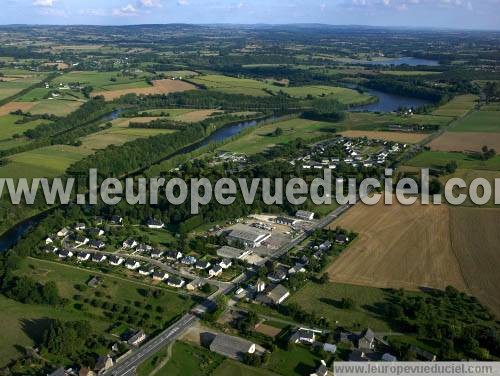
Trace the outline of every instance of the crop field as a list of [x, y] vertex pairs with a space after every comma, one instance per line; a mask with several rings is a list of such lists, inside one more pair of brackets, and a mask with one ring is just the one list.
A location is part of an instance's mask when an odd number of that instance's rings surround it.
[[48, 178], [62, 175], [71, 164], [81, 159], [92, 152], [80, 147], [65, 145], [53, 145], [34, 150], [29, 151], [14, 155], [7, 158], [8, 162], [6, 165], [0, 167], [0, 177], [19, 178], [27, 178], [44, 177]]
[[58, 116], [65, 116], [79, 108], [83, 103], [83, 101], [72, 100], [52, 99], [45, 99], [37, 102], [34, 102], [34, 106], [29, 110], [33, 114], [52, 114]]
[[[183, 81], [177, 80], [172, 80], [164, 79], [162, 80], [154, 80], [152, 86], [148, 85], [147, 87], [131, 88], [127, 88], [115, 90], [101, 91], [92, 93], [94, 96], [101, 95], [107, 100], [112, 100], [120, 97], [124, 95], [134, 93], [138, 95], [165, 94], [176, 92], [180, 92], [184, 91], [195, 90], [196, 88], [195, 86], [189, 83]], [[111, 89], [110, 87], [106, 87], [107, 89]]]
[[14, 111], [19, 110], [23, 110], [21, 111], [25, 112], [29, 111], [34, 107], [35, 103], [27, 102], [11, 102], [1, 106], [0, 107], [0, 116], [7, 115]]
[[[160, 134], [173, 133], [175, 130], [161, 129], [132, 128], [128, 128], [128, 124], [132, 119], [117, 119], [112, 122], [113, 126], [111, 128], [86, 136], [81, 139], [82, 145], [78, 147], [78, 150], [82, 150], [83, 153], [91, 153], [96, 150], [103, 149], [111, 145], [120, 145], [138, 138], [146, 138]], [[144, 120], [149, 118], [136, 118], [139, 119]]]
[[457, 117], [464, 116], [468, 112], [474, 108], [478, 97], [474, 95], [461, 95], [463, 96], [458, 96], [453, 99], [433, 112], [434, 115], [443, 116], [448, 116]]
[[477, 132], [500, 133], [500, 119], [499, 112], [495, 111], [476, 111], [467, 115], [465, 118], [461, 119], [450, 128], [450, 131], [455, 132]]
[[449, 285], [476, 296], [498, 314], [500, 310], [500, 298], [497, 291], [500, 275], [496, 272], [500, 267], [500, 254], [498, 248], [500, 237], [497, 227], [500, 220], [500, 209], [454, 207], [416, 204], [411, 206], [404, 206], [399, 204], [385, 205], [381, 202], [374, 206], [358, 205], [332, 224], [357, 232], [359, 236], [349, 248], [341, 254], [328, 270], [332, 282], [387, 288], [403, 288], [411, 290], [427, 287], [442, 289]]
[[429, 145], [433, 151], [460, 152], [465, 152], [470, 151], [479, 152], [483, 146], [487, 146], [500, 152], [500, 133], [491, 133], [483, 132], [485, 133], [467, 132], [446, 132], [432, 141]]
[[0, 100], [4, 99], [16, 94], [34, 84], [40, 82], [41, 78], [33, 77], [28, 77], [26, 78], [20, 78], [13, 80], [6, 81], [2, 82], [0, 80]]
[[[384, 291], [378, 288], [340, 283], [328, 283], [324, 285], [320, 285], [313, 282], [309, 282], [292, 296], [287, 303], [294, 303], [298, 304], [302, 307], [314, 307], [314, 311], [318, 314], [327, 318], [333, 322], [339, 321], [339, 326], [346, 328], [353, 328], [357, 322], [363, 327], [369, 327], [374, 330], [384, 332], [389, 330], [388, 324], [378, 318], [370, 312], [370, 308], [379, 303], [384, 301]], [[347, 310], [340, 307], [341, 299], [352, 299], [355, 303], [355, 308]]]
[[110, 90], [114, 85], [135, 84], [140, 83], [144, 86], [148, 86], [145, 80], [151, 74], [143, 72], [136, 75], [124, 75], [119, 72], [108, 72], [86, 71], [73, 71], [60, 76], [53, 80], [52, 82], [57, 85], [60, 83], [65, 84], [79, 84], [83, 86], [92, 86], [95, 91], [106, 90], [106, 89]]
[[[297, 138], [310, 139], [320, 136], [329, 134], [330, 131], [336, 127], [336, 124], [332, 123], [314, 121], [302, 119], [294, 119], [265, 125], [257, 128], [251, 133], [245, 135], [221, 147], [222, 150], [252, 154], [256, 154], [276, 145], [289, 142]], [[283, 133], [278, 136], [271, 135], [277, 128], [281, 128]]]
[[358, 138], [366, 137], [372, 139], [391, 141], [410, 144], [416, 143], [420, 142], [429, 136], [428, 134], [414, 133], [397, 132], [381, 131], [361, 131], [351, 130], [349, 131], [341, 132], [340, 134], [345, 137]]
[[4, 115], [0, 117], [0, 140], [5, 140], [10, 138], [17, 134], [20, 135], [26, 131], [35, 127], [41, 124], [47, 124], [51, 122], [47, 120], [37, 120], [29, 122], [22, 124], [15, 124], [16, 121], [22, 118], [21, 116], [13, 115]]
[[269, 91], [274, 93], [282, 91], [294, 97], [305, 97], [309, 95], [316, 96], [320, 96], [324, 95], [333, 96], [341, 102], [347, 104], [357, 104], [367, 102], [371, 97], [367, 95], [361, 94], [354, 90], [345, 88], [320, 85], [314, 85], [298, 87], [285, 87], [274, 85], [269, 82], [250, 79], [237, 78], [219, 75], [206, 75], [204, 76], [199, 76], [192, 80], [195, 83], [203, 85], [210, 89], [232, 94], [242, 94], [258, 96], [263, 96], [270, 95]]
[[445, 152], [437, 151], [426, 151], [419, 154], [405, 164], [410, 166], [424, 168], [422, 167], [437, 168], [442, 167], [451, 161], [456, 161], [459, 169], [489, 170], [500, 170], [500, 154], [486, 161], [475, 158], [462, 153]]

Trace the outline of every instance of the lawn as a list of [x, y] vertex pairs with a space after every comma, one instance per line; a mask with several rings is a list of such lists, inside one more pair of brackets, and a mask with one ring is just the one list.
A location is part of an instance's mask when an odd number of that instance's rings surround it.
[[500, 156], [498, 155], [486, 161], [479, 160], [462, 153], [430, 151], [426, 151], [419, 154], [405, 164], [410, 166], [422, 168], [426, 167], [431, 168], [438, 168], [443, 167], [448, 163], [452, 161], [456, 161], [459, 169], [488, 170], [500, 170]]
[[0, 117], [0, 140], [5, 140], [10, 138], [16, 134], [20, 135], [27, 130], [32, 129], [36, 127], [41, 124], [48, 124], [51, 122], [47, 120], [37, 120], [29, 122], [22, 124], [15, 124], [15, 122], [23, 118], [22, 116], [12, 115], [5, 115]]
[[230, 359], [226, 359], [215, 371], [212, 375], [215, 376], [272, 376], [277, 374], [272, 372], [265, 369], [251, 367], [246, 365]]
[[278, 348], [273, 352], [270, 360], [266, 367], [268, 369], [279, 374], [287, 376], [296, 375], [308, 375], [314, 372], [320, 363], [321, 359], [319, 356], [310, 351], [310, 349], [301, 345], [295, 345], [293, 349], [289, 350], [285, 350]]
[[464, 95], [456, 97], [433, 112], [434, 115], [443, 116], [451, 116], [455, 117], [464, 116], [469, 111], [473, 109], [476, 103], [478, 97], [474, 95]]
[[[296, 119], [288, 120], [257, 127], [254, 131], [220, 147], [223, 150], [251, 154], [256, 154], [276, 145], [289, 142], [299, 137], [306, 140], [330, 134], [333, 135], [330, 130], [334, 130], [337, 126], [335, 123], [321, 122], [302, 119]], [[271, 135], [278, 127], [284, 131], [281, 135], [277, 136]]]
[[37, 177], [44, 177], [49, 178], [62, 175], [70, 165], [90, 154], [90, 152], [80, 147], [65, 145], [53, 145], [34, 150], [29, 151], [14, 155], [7, 158], [9, 162], [5, 165], [0, 167], [0, 177], [20, 178], [24, 177], [29, 179]]
[[450, 129], [450, 131], [455, 132], [491, 132], [496, 133], [500, 132], [500, 117], [498, 111], [476, 111], [467, 115], [466, 117], [459, 120]]
[[[375, 312], [376, 305], [385, 301], [385, 294], [382, 289], [336, 283], [327, 283], [323, 285], [310, 282], [289, 298], [288, 303], [296, 303], [305, 309], [314, 310], [316, 314], [323, 316], [343, 327], [359, 330], [363, 328], [369, 327], [376, 331], [387, 331], [390, 329], [388, 323], [379, 318]], [[356, 304], [354, 309], [349, 310], [340, 308], [340, 302], [342, 298], [349, 298], [354, 300]]]
[[[209, 350], [199, 346], [189, 344], [181, 341], [178, 341], [173, 345], [171, 357], [165, 366], [156, 373], [157, 376], [173, 376], [196, 375], [200, 376], [207, 375], [211, 375], [214, 370], [223, 362], [224, 358], [220, 355], [209, 351]], [[148, 374], [143, 372], [142, 373], [140, 368], [138, 374], [146, 376]]]

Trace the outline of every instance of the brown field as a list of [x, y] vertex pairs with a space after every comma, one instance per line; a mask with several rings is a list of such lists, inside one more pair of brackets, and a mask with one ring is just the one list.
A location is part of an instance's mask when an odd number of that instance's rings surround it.
[[94, 97], [100, 95], [104, 96], [105, 100], [112, 100], [120, 97], [124, 95], [134, 93], [138, 95], [165, 94], [176, 92], [180, 92], [184, 91], [195, 90], [196, 88], [195, 86], [189, 83], [183, 81], [177, 80], [172, 80], [165, 79], [161, 80], [157, 80], [153, 81], [153, 86], [142, 88], [133, 88], [117, 90], [105, 91], [98, 92], [93, 94]]
[[36, 105], [36, 102], [11, 102], [1, 106], [0, 107], [0, 116], [7, 115], [14, 111], [18, 110], [22, 110], [24, 112], [28, 111]]
[[256, 332], [263, 334], [270, 337], [274, 338], [280, 334], [281, 330], [281, 329], [265, 324], [258, 324], [255, 329]]
[[483, 146], [486, 145], [495, 149], [496, 150], [500, 150], [500, 133], [485, 133], [463, 132], [446, 132], [429, 144], [432, 150], [439, 151], [445, 151], [452, 152], [456, 151], [460, 152], [467, 151], [480, 151]]
[[372, 139], [377, 139], [405, 143], [417, 143], [423, 140], [430, 135], [425, 134], [413, 133], [397, 132], [381, 131], [361, 131], [351, 130], [349, 131], [341, 132], [340, 134], [345, 137], [358, 138], [366, 137]]
[[176, 120], [184, 122], [195, 122], [202, 121], [206, 119], [215, 113], [219, 113], [222, 111], [206, 110], [196, 110], [198, 111], [193, 111], [180, 115], [176, 116], [175, 119]]
[[386, 205], [382, 202], [375, 206], [358, 205], [332, 224], [333, 227], [340, 226], [357, 232], [359, 236], [355, 241], [330, 267], [328, 271], [331, 281], [336, 282], [387, 288], [402, 288], [414, 290], [424, 287], [444, 289], [448, 284], [476, 296], [500, 317], [500, 297], [497, 287], [500, 283], [500, 250], [498, 246], [500, 242], [500, 233], [497, 228], [500, 218], [500, 210], [496, 209], [455, 207], [427, 205], [402, 206], [398, 204]]
[[62, 62], [56, 63], [58, 62], [48, 62], [43, 65], [51, 67], [52, 66], [56, 66], [58, 70], [62, 70], [67, 69], [70, 67], [69, 64]]

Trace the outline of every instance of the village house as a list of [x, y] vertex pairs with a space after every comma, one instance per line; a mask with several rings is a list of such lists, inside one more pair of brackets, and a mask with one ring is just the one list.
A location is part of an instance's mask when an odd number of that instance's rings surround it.
[[315, 333], [314, 331], [302, 328], [300, 328], [290, 337], [290, 341], [294, 343], [300, 343], [304, 344], [311, 345], [315, 342], [316, 338]]
[[296, 264], [288, 270], [288, 274], [291, 275], [298, 273], [305, 273], [306, 271], [306, 270], [302, 264]]
[[266, 287], [266, 283], [262, 280], [258, 279], [255, 285], [255, 291], [259, 293], [264, 292]]
[[216, 265], [211, 269], [209, 271], [209, 277], [216, 277], [221, 275], [223, 271], [222, 267], [220, 265]]
[[286, 277], [286, 273], [283, 269], [279, 268], [269, 274], [268, 277], [269, 280], [274, 283], [278, 283], [283, 281]]
[[277, 305], [281, 304], [284, 300], [290, 296], [290, 293], [283, 285], [279, 284], [276, 286], [265, 295], [270, 299], [271, 303]]
[[375, 346], [375, 336], [373, 332], [370, 328], [363, 330], [358, 339], [358, 349], [365, 350], [372, 350]]
[[64, 250], [59, 251], [59, 258], [64, 259], [73, 257], [73, 253], [72, 251], [63, 249]]
[[226, 258], [222, 260], [217, 264], [223, 269], [227, 269], [231, 267], [232, 265], [232, 261], [229, 259]]
[[95, 374], [90, 368], [86, 367], [81, 367], [79, 371], [78, 376], [95, 376]]
[[88, 244], [90, 248], [96, 249], [97, 250], [105, 248], [106, 244], [104, 242], [97, 240], [90, 240]]
[[113, 255], [111, 257], [110, 255], [109, 261], [110, 265], [114, 266], [118, 266], [122, 264], [125, 260], [125, 259], [119, 256]]
[[165, 225], [164, 224], [163, 222], [155, 219], [149, 219], [147, 222], [147, 227], [151, 229], [163, 229]]
[[77, 236], [74, 241], [76, 245], [86, 245], [90, 240], [89, 238], [82, 236]]
[[168, 279], [169, 275], [168, 273], [164, 271], [159, 270], [154, 272], [152, 276], [153, 280], [159, 281], [163, 281], [167, 279]]
[[123, 218], [120, 216], [115, 215], [110, 218], [110, 223], [113, 225], [121, 225], [123, 222]]
[[185, 265], [194, 265], [197, 261], [197, 259], [193, 256], [188, 255], [183, 258], [182, 258], [180, 262]]
[[45, 244], [48, 245], [53, 244], [54, 242], [54, 241], [51, 237], [47, 237], [45, 240]]
[[328, 369], [324, 360], [321, 360], [321, 362], [317, 369], [316, 369], [314, 373], [310, 374], [310, 376], [327, 376], [329, 372]]
[[151, 266], [147, 265], [140, 268], [139, 269], [139, 274], [144, 276], [148, 276], [152, 274], [154, 272], [154, 268]]
[[160, 259], [162, 256], [164, 252], [162, 250], [154, 249], [151, 252], [151, 257], [155, 259]]
[[141, 265], [138, 261], [132, 260], [130, 260], [125, 263], [125, 267], [130, 270], [134, 271], [138, 269]]
[[70, 230], [66, 227], [62, 229], [57, 232], [57, 236], [60, 237], [65, 237], [69, 235], [70, 234]]
[[206, 284], [202, 279], [197, 279], [193, 280], [185, 286], [188, 291], [193, 291], [200, 288]]
[[111, 368], [114, 364], [113, 360], [109, 354], [108, 354], [104, 356], [99, 356], [96, 363], [94, 370], [96, 371], [98, 375], [101, 375]]
[[208, 269], [211, 265], [211, 263], [207, 261], [203, 260], [198, 260], [195, 264], [195, 268], [197, 269], [204, 270]]
[[122, 248], [127, 249], [134, 249], [138, 244], [135, 240], [131, 239], [128, 239], [124, 241], [122, 245]]
[[129, 338], [127, 342], [130, 346], [134, 346], [136, 347], [140, 345], [141, 343], [145, 341], [146, 337], [146, 335], [143, 330], [139, 330]]
[[177, 288], [181, 288], [184, 286], [185, 282], [182, 278], [175, 276], [170, 276], [167, 280], [167, 285], [171, 287]]
[[81, 261], [87, 261], [91, 258], [91, 254], [89, 253], [84, 252], [80, 252], [77, 257], [78, 260]]
[[344, 234], [337, 234], [335, 240], [336, 243], [341, 244], [345, 244], [349, 242], [349, 237]]
[[144, 243], [139, 243], [135, 248], [136, 251], [141, 253], [150, 252], [153, 248], [153, 247], [149, 245]]
[[105, 231], [99, 228], [91, 228], [87, 230], [87, 234], [92, 237], [100, 237], [104, 235], [105, 233]]
[[175, 250], [170, 250], [165, 253], [165, 257], [167, 260], [176, 261], [182, 258], [183, 256], [184, 255], [180, 252]]
[[75, 230], [78, 231], [82, 231], [86, 229], [86, 227], [85, 223], [77, 223], [75, 226]]

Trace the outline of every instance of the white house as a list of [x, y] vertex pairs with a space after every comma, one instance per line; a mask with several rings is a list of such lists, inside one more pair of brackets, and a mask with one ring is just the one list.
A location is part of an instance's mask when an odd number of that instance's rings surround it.
[[59, 258], [64, 259], [73, 257], [73, 252], [68, 250], [61, 250], [59, 253]]
[[114, 256], [110, 256], [109, 261], [110, 265], [114, 266], [118, 266], [124, 263], [125, 259], [121, 257], [112, 255]]
[[138, 244], [135, 240], [131, 239], [128, 239], [123, 242], [122, 247], [125, 249], [131, 249], [135, 248]]
[[216, 277], [222, 274], [223, 270], [221, 266], [220, 265], [216, 265], [211, 269], [209, 271], [209, 276], [212, 277]]
[[147, 223], [147, 227], [151, 229], [161, 229], [165, 226], [163, 222], [158, 220], [153, 219], [149, 219]]
[[51, 237], [47, 237], [45, 240], [45, 244], [48, 245], [53, 244], [54, 241], [53, 240]]
[[136, 270], [141, 266], [139, 262], [134, 260], [131, 260], [126, 262], [125, 266], [127, 269], [135, 271]]
[[92, 261], [95, 262], [100, 263], [104, 262], [107, 258], [107, 256], [103, 254], [94, 254], [92, 257]]
[[57, 236], [59, 237], [63, 237], [67, 236], [70, 232], [70, 230], [69, 229], [65, 227], [66, 228], [64, 228], [57, 232]]
[[218, 265], [223, 269], [227, 269], [231, 267], [232, 265], [232, 261], [230, 259], [224, 258]]
[[77, 259], [80, 261], [87, 261], [89, 260], [91, 256], [90, 253], [82, 252], [78, 254]]
[[175, 276], [170, 276], [167, 281], [167, 285], [171, 287], [180, 288], [184, 286], [185, 282], [183, 279]]

